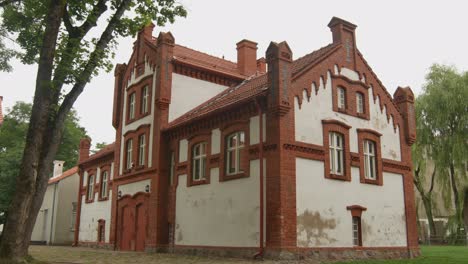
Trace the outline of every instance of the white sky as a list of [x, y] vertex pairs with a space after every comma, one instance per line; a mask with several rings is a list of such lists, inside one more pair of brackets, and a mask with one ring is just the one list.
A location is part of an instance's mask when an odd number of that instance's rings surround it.
[[[156, 26], [153, 35], [157, 36], [160, 31], [171, 31], [176, 39], [176, 43], [217, 56], [223, 56], [230, 61], [236, 61], [236, 43], [244, 38], [258, 42], [257, 57], [263, 57], [270, 41], [281, 41], [286, 40], [292, 49], [294, 58], [307, 54], [331, 42], [331, 33], [327, 25], [333, 15], [357, 24], [356, 35], [357, 46], [390, 93], [392, 94], [398, 86], [410, 86], [417, 94], [421, 91], [427, 71], [431, 64], [438, 63], [453, 65], [462, 71], [468, 70], [468, 37], [466, 29], [468, 22], [468, 1], [447, 0], [443, 1], [400, 0], [386, 1], [337, 0], [333, 1], [310, 1], [240, 0], [230, 1], [208, 0], [182, 1], [188, 11], [187, 19], [178, 19], [175, 24], [161, 28]], [[108, 143], [115, 141], [115, 132], [111, 124], [114, 77], [112, 73], [103, 72], [89, 83], [75, 105], [83, 125], [95, 143], [104, 141]], [[26, 66], [15, 61], [13, 73], [0, 73], [0, 95], [4, 95], [4, 108], [9, 108], [17, 101], [32, 101], [36, 72], [36, 66]], [[119, 40], [115, 63], [127, 62], [131, 54], [133, 38]]]

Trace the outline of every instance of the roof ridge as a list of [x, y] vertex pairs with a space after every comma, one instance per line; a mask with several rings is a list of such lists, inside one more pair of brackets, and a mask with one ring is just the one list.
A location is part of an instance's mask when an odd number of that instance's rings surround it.
[[188, 47], [180, 44], [175, 44], [175, 45], [180, 47], [183, 48], [188, 49], [193, 51], [198, 52], [205, 55], [218, 59], [222, 60], [226, 62], [231, 63], [237, 66], [237, 63], [220, 57], [206, 53], [206, 52], [201, 51], [191, 48]]

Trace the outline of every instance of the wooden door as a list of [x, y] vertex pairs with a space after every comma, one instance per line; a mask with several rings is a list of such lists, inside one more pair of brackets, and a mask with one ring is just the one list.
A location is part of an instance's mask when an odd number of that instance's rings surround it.
[[135, 250], [138, 251], [144, 251], [145, 249], [146, 232], [147, 228], [147, 207], [146, 205], [142, 203], [143, 204], [138, 204], [136, 208], [136, 222], [135, 220], [136, 228], [135, 226], [136, 232], [136, 245]]
[[135, 250], [135, 242], [134, 238], [135, 226], [135, 219], [134, 208], [127, 206], [126, 206], [122, 208], [121, 223], [120, 228], [121, 226], [121, 237], [120, 250], [124, 251], [128, 251]]

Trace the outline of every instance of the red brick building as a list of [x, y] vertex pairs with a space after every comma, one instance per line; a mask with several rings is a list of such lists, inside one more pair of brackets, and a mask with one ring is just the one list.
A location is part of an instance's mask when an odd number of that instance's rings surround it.
[[[410, 145], [415, 141], [414, 96], [410, 88], [398, 88], [392, 98], [356, 47], [355, 25], [334, 17], [328, 25], [332, 32], [332, 43], [300, 58], [296, 58], [286, 42], [270, 43], [264, 58], [257, 58], [257, 43], [245, 39], [237, 43], [237, 64], [176, 44], [173, 34], [161, 32], [157, 38], [152, 36], [153, 26], [148, 26], [139, 33], [129, 63], [116, 65], [112, 124], [116, 129], [116, 142], [107, 149], [89, 158], [89, 141], [83, 140], [80, 152], [81, 191], [76, 236], [76, 244], [101, 245], [119, 250], [187, 252], [193, 254], [216, 254], [224, 256], [243, 256], [264, 255], [268, 257], [291, 258], [299, 257], [326, 258], [410, 257], [418, 254]], [[102, 192], [103, 173], [108, 190]]]

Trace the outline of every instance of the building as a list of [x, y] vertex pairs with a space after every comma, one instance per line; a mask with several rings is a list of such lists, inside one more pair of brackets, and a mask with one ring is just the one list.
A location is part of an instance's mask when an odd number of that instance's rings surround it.
[[54, 161], [54, 169], [53, 176], [49, 179], [48, 184], [42, 205], [38, 214], [31, 238], [31, 243], [54, 245], [72, 245], [74, 240], [74, 236], [77, 204], [78, 186], [79, 181], [78, 170], [76, 166], [64, 172], [63, 171], [64, 161]]
[[[129, 63], [116, 65], [112, 124], [117, 129], [113, 160], [110, 156], [95, 166], [81, 172], [81, 218], [75, 243], [101, 245], [119, 250], [158, 251], [250, 257], [256, 255], [277, 258], [325, 258], [410, 257], [419, 255], [412, 175], [411, 146], [415, 141], [414, 96], [410, 88], [398, 88], [392, 98], [356, 47], [355, 25], [335, 17], [328, 24], [332, 32], [333, 43], [295, 60], [287, 42], [271, 42], [264, 58], [257, 58], [257, 43], [245, 39], [237, 43], [237, 64], [176, 44], [173, 34], [161, 32], [157, 38], [152, 36], [153, 24], [139, 32]], [[110, 165], [111, 177], [109, 200], [102, 202], [92, 196], [86, 201], [82, 194], [97, 193], [98, 167]], [[92, 242], [82, 236], [83, 229], [94, 229]], [[84, 142], [81, 151], [86, 155], [89, 142]], [[87, 210], [93, 203], [103, 210]]]

